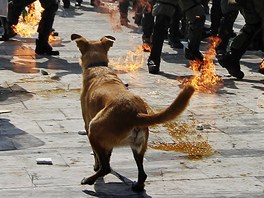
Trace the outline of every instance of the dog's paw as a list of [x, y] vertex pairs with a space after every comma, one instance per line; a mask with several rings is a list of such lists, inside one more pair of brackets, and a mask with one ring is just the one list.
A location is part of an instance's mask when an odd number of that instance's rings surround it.
[[133, 182], [132, 186], [132, 190], [136, 192], [140, 192], [144, 191], [144, 183], [143, 185], [139, 185], [137, 182]]
[[86, 178], [87, 177], [84, 177], [81, 182], [82, 185], [87, 185], [85, 184], [92, 185], [93, 185], [95, 181], [93, 181], [95, 180], [90, 177]]

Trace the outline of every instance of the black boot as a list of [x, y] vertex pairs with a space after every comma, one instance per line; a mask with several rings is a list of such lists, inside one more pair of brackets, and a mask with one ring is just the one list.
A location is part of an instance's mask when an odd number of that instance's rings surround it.
[[237, 54], [231, 51], [226, 54], [218, 57], [218, 61], [221, 66], [227, 69], [228, 73], [232, 76], [237, 77], [235, 78], [242, 79], [244, 77], [244, 73], [242, 72], [240, 68], [240, 64], [239, 60], [240, 60], [239, 56], [237, 56]]
[[160, 70], [160, 65], [159, 65], [157, 60], [156, 62], [150, 59], [148, 59], [148, 64], [147, 62], [148, 69], [150, 74], [158, 74]]
[[180, 41], [180, 39], [174, 36], [170, 35], [168, 35], [168, 44], [172, 47], [170, 48], [177, 49], [183, 49], [184, 47], [184, 46]]
[[75, 7], [81, 7], [82, 1], [83, 0], [76, 0]]
[[197, 60], [201, 62], [203, 61], [203, 57], [204, 58], [202, 53], [198, 50], [193, 50], [190, 48], [185, 48], [185, 58], [189, 60]]
[[36, 41], [36, 46], [35, 50], [36, 54], [41, 55], [51, 55], [55, 56], [59, 55], [59, 51], [55, 51], [51, 49], [53, 48], [47, 43], [45, 42], [41, 42], [38, 38]]

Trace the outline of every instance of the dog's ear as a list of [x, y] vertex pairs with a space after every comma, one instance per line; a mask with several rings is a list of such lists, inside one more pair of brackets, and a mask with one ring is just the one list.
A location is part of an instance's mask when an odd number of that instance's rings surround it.
[[83, 37], [80, 35], [76, 34], [72, 34], [71, 37], [72, 42], [73, 41], [77, 39]]
[[77, 46], [82, 54], [84, 54], [89, 44], [87, 40], [83, 37], [77, 34], [72, 34], [71, 36], [71, 40], [75, 41], [77, 44]]
[[112, 36], [104, 36], [104, 37], [100, 39], [100, 40], [107, 50], [109, 50], [109, 48], [113, 46], [113, 42], [114, 43], [116, 39]]

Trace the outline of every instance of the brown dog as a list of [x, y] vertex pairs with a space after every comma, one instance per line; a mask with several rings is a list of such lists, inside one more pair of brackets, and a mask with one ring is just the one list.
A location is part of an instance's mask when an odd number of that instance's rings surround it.
[[144, 188], [144, 183], [147, 177], [143, 167], [143, 160], [147, 147], [149, 133], [148, 126], [165, 122], [173, 119], [179, 115], [186, 107], [194, 91], [193, 86], [186, 86], [169, 107], [159, 113], [148, 115], [144, 101], [139, 97], [128, 91], [122, 82], [112, 70], [107, 66], [108, 62], [107, 54], [109, 49], [113, 44], [115, 38], [111, 36], [106, 36], [97, 41], [89, 41], [77, 34], [72, 34], [70, 39], [75, 41], [81, 53], [81, 57], [80, 64], [83, 70], [83, 84], [81, 96], [81, 101], [82, 113], [85, 124], [85, 128], [94, 153], [95, 162], [94, 169], [96, 173], [89, 177], [83, 179], [81, 183], [92, 185], [99, 178], [111, 172], [110, 163], [109, 163], [112, 150], [115, 147], [129, 145], [132, 149], [133, 153], [138, 169], [138, 181], [131, 187], [136, 191], [142, 191]]

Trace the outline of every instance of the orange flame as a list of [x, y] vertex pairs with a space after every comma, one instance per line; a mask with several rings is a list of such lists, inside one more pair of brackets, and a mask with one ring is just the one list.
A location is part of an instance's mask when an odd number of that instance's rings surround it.
[[190, 79], [186, 78], [182, 79], [180, 79], [180, 81], [183, 85], [190, 84], [191, 84], [198, 90], [205, 93], [214, 93], [221, 87], [222, 87], [223, 80], [216, 74], [215, 65], [213, 61], [216, 55], [215, 49], [216, 45], [217, 47], [221, 41], [219, 37], [211, 37], [209, 38], [211, 42], [209, 49], [205, 52], [204, 56], [204, 60], [203, 62], [197, 61], [190, 61], [190, 64], [191, 62], [190, 68], [196, 72], [200, 72], [194, 76]]
[[264, 74], [264, 58], [259, 66], [259, 73]]
[[[14, 31], [19, 35], [22, 37], [32, 37], [37, 31], [39, 23], [41, 19], [41, 13], [42, 13], [44, 9], [41, 6], [40, 2], [38, 1], [37, 1], [27, 6], [27, 7], [23, 12], [22, 10], [22, 14], [19, 18], [18, 24], [14, 26], [13, 27]], [[53, 32], [52, 32], [49, 37], [48, 43], [57, 44], [61, 42], [61, 40], [60, 38], [53, 35]]]
[[264, 71], [264, 59], [263, 59], [259, 67], [259, 69], [263, 69]]
[[144, 61], [145, 57], [144, 58], [144, 53], [142, 50], [142, 46], [137, 46], [135, 50], [136, 51], [129, 51], [125, 57], [120, 57], [116, 60], [112, 59], [109, 61], [113, 68], [118, 71], [128, 72], [132, 72], [136, 71], [141, 67], [144, 65]]
[[143, 51], [146, 52], [150, 52], [151, 50], [151, 45], [148, 43], [143, 43], [142, 46]]
[[43, 10], [43, 8], [41, 6], [39, 1], [36, 1], [28, 6], [22, 13], [22, 14], [19, 18], [18, 24], [14, 26], [13, 27], [14, 31], [19, 35], [23, 37], [30, 37], [37, 32], [38, 25], [41, 18], [41, 13]]

